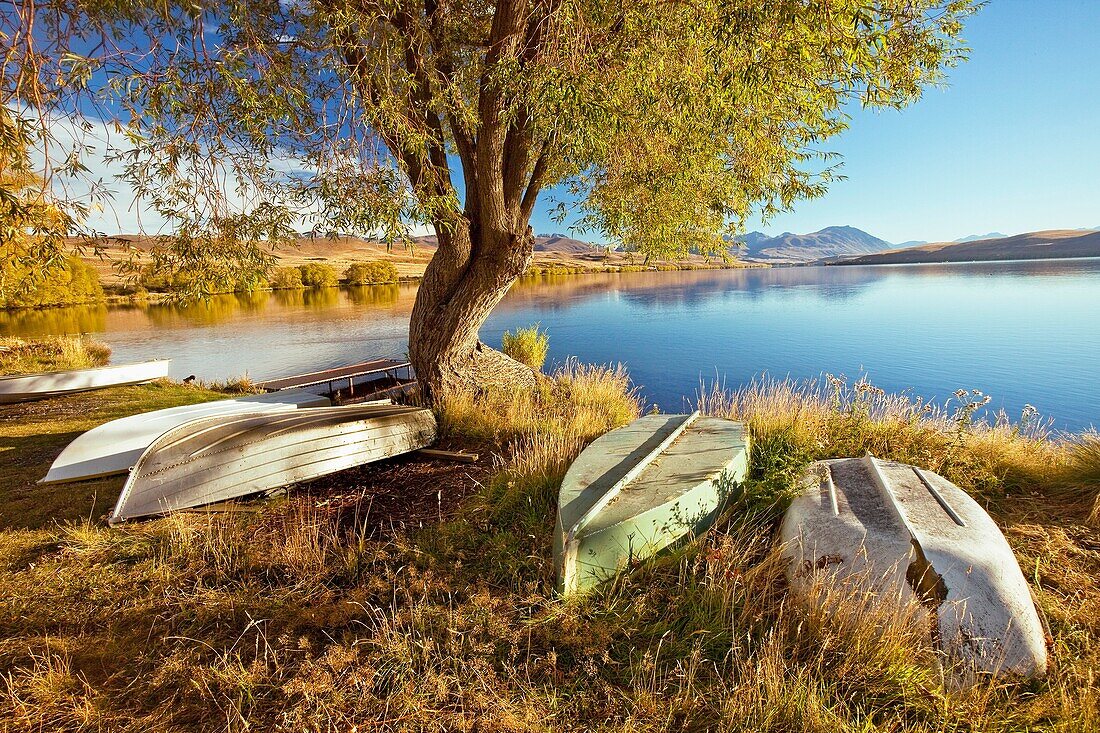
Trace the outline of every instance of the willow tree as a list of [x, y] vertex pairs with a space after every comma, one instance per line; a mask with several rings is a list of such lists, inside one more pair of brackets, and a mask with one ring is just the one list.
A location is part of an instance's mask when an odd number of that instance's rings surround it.
[[970, 0], [695, 0], [278, 0], [114, 2], [37, 0], [4, 12], [9, 45], [3, 87], [7, 106], [44, 123], [60, 112], [112, 122], [121, 136], [111, 153], [145, 202], [173, 221], [171, 242], [162, 259], [216, 276], [257, 260], [295, 228], [372, 235], [400, 244], [414, 225], [432, 228], [439, 242], [419, 289], [410, 322], [410, 354], [423, 386], [435, 398], [474, 382], [530, 380], [530, 372], [478, 341], [479, 328], [532, 258], [531, 216], [537, 202], [552, 186], [583, 227], [649, 255], [674, 258], [693, 252], [722, 254], [732, 233], [752, 213], [768, 216], [822, 192], [835, 175], [836, 163], [822, 144], [846, 127], [848, 106], [901, 107], [913, 101], [963, 55], [959, 34]]

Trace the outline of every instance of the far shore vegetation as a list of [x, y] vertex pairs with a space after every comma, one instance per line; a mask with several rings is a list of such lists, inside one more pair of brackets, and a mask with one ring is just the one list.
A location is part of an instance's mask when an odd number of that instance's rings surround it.
[[[194, 280], [184, 272], [170, 272], [159, 270], [150, 264], [142, 265], [133, 276], [118, 276], [106, 285], [102, 283], [100, 273], [89, 264], [90, 255], [83, 259], [73, 254], [46, 280], [33, 282], [22, 288], [4, 290], [8, 294], [0, 304], [0, 309], [41, 308], [123, 301], [141, 301], [171, 297], [194, 297]], [[341, 272], [334, 265], [322, 262], [264, 268], [219, 284], [208, 284], [205, 294], [212, 295], [270, 290], [298, 290], [341, 286], [375, 286], [419, 281], [420, 274], [401, 274], [393, 262], [386, 260], [369, 260], [351, 263]], [[569, 264], [537, 259], [522, 276], [527, 279], [584, 274], [680, 271], [768, 266], [762, 264], [744, 263], [732, 258], [728, 260], [639, 263], [622, 262], [604, 263], [599, 261]], [[10, 267], [7, 279], [16, 280], [20, 274]]]
[[[752, 473], [715, 529], [578, 600], [562, 601], [553, 594], [551, 539], [559, 482], [572, 459], [593, 439], [643, 411], [624, 370], [570, 363], [528, 391], [456, 394], [436, 408], [446, 446], [480, 453], [478, 464], [418, 478], [426, 463], [412, 457], [355, 469], [230, 513], [186, 513], [112, 529], [103, 524], [121, 478], [39, 488], [35, 482], [71, 437], [101, 422], [136, 412], [226, 396], [207, 387], [161, 382], [0, 408], [0, 452], [5, 478], [0, 493], [0, 718], [14, 730], [401, 730], [558, 731], [562, 730], [945, 731], [1093, 730], [1100, 725], [1100, 532], [1097, 514], [1100, 436], [1051, 434], [1034, 414], [975, 419], [984, 397], [961, 391], [946, 408], [887, 393], [864, 381], [759, 381], [734, 392], [708, 391], [700, 402], [704, 412], [746, 421], [753, 439]], [[985, 680], [972, 687], [955, 686], [938, 670], [918, 614], [891, 614], [858, 598], [844, 599], [839, 616], [793, 602], [787, 591], [774, 530], [801, 471], [813, 459], [869, 453], [938, 471], [976, 497], [1005, 530], [1049, 626], [1054, 665], [1046, 680]], [[411, 490], [417, 506], [390, 503]]]

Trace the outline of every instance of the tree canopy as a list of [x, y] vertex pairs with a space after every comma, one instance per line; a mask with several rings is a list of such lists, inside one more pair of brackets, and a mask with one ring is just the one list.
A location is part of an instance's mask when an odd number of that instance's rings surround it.
[[[110, 124], [119, 138], [109, 153], [146, 204], [173, 223], [171, 260], [202, 270], [263, 258], [263, 248], [300, 228], [404, 241], [411, 226], [428, 224], [439, 234], [440, 247], [425, 277], [422, 311], [433, 311], [443, 330], [457, 332], [461, 318], [477, 326], [530, 259], [528, 222], [539, 195], [555, 185], [582, 228], [660, 257], [725, 252], [729, 235], [752, 213], [769, 215], [822, 192], [838, 171], [825, 141], [846, 128], [848, 104], [904, 107], [964, 56], [960, 24], [973, 9], [970, 0], [617, 0], [276, 0], [187, 3], [41, 0], [5, 10], [1, 29], [9, 43], [2, 74], [3, 102], [19, 125], [38, 124], [40, 148], [58, 115], [85, 125], [90, 117]], [[473, 347], [466, 332], [432, 350]]]

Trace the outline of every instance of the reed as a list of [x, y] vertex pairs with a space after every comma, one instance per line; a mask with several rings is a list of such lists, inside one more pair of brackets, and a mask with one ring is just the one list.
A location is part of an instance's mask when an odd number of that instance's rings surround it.
[[77, 336], [52, 336], [38, 339], [26, 339], [14, 337], [0, 337], [0, 375], [6, 375], [80, 369], [104, 366], [109, 362], [111, 350], [107, 345], [88, 338]]

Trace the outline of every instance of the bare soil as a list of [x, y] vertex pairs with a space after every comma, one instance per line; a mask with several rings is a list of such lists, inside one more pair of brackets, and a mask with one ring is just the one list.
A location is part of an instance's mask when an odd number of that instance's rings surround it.
[[320, 510], [342, 525], [355, 528], [358, 534], [370, 538], [382, 538], [421, 528], [456, 517], [465, 500], [479, 490], [493, 473], [490, 453], [473, 446], [450, 445], [446, 449], [478, 453], [478, 461], [469, 463], [429, 457], [414, 453], [344, 471], [296, 486], [289, 501]]

